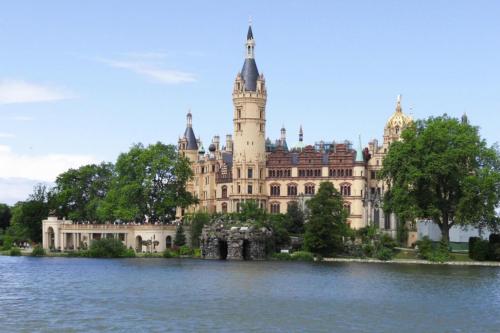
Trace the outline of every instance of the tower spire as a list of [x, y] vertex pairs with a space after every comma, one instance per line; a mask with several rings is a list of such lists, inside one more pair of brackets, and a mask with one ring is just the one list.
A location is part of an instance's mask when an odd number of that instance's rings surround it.
[[358, 149], [356, 153], [356, 162], [363, 162], [364, 160], [362, 150], [361, 135], [359, 135], [359, 142]]
[[401, 101], [401, 99], [402, 95], [400, 94], [398, 94], [397, 99], [396, 112], [402, 112]]
[[299, 142], [303, 142], [303, 130], [302, 125], [300, 125], [299, 134]]

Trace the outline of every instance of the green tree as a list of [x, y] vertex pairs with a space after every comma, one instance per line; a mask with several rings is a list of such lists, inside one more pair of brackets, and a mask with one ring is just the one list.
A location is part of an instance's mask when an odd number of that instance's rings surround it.
[[10, 224], [11, 217], [12, 215], [11, 210], [9, 206], [5, 204], [0, 204], [0, 229], [1, 229], [5, 230]]
[[500, 159], [497, 147], [488, 147], [485, 141], [479, 137], [478, 128], [445, 115], [444, 116], [418, 121], [402, 133], [402, 141], [392, 143], [388, 153], [383, 162], [382, 177], [391, 185], [385, 195], [384, 210], [395, 212], [402, 220], [411, 220], [417, 218], [431, 218], [439, 227], [444, 241], [449, 242], [449, 229], [455, 225], [463, 225], [488, 226], [493, 229], [497, 227], [499, 219], [495, 211], [499, 204], [500, 194]]
[[193, 248], [198, 248], [200, 245], [200, 241], [199, 239], [201, 235], [203, 227], [208, 224], [209, 224], [210, 220], [210, 215], [206, 213], [202, 212], [198, 212], [191, 215], [186, 216], [186, 220], [189, 224], [190, 228], [191, 243]]
[[293, 234], [304, 234], [304, 222], [305, 220], [303, 211], [300, 208], [297, 202], [293, 201], [288, 205], [287, 209], [285, 226], [288, 231]]
[[257, 222], [262, 222], [267, 219], [267, 215], [264, 209], [260, 208], [257, 202], [253, 200], [248, 200], [241, 203], [240, 210], [238, 214], [238, 218], [240, 221], [245, 222], [249, 220], [253, 220]]
[[186, 243], [186, 238], [184, 233], [184, 229], [181, 223], [177, 228], [174, 240], [174, 244], [179, 247], [184, 246]]
[[175, 146], [158, 143], [145, 147], [141, 144], [134, 145], [127, 153], [123, 153], [118, 157], [115, 167], [116, 176], [105, 199], [98, 208], [98, 214], [101, 219], [108, 220], [120, 219], [127, 220], [143, 221], [147, 216], [150, 222], [161, 222], [174, 220], [176, 207], [186, 207], [198, 201], [186, 189], [186, 184], [193, 174], [188, 160], [177, 153]]
[[342, 250], [342, 237], [346, 232], [347, 227], [345, 223], [346, 217], [346, 213], [343, 207], [343, 200], [340, 194], [334, 187], [332, 183], [328, 182], [324, 182], [320, 184], [318, 192], [314, 197], [307, 201], [307, 205], [310, 211], [309, 221], [306, 225], [306, 229], [304, 239], [304, 246], [308, 251], [326, 256]]
[[108, 192], [114, 176], [114, 166], [110, 163], [102, 163], [98, 165], [93, 164], [83, 166], [77, 169], [71, 169], [59, 175], [56, 180], [56, 186], [54, 190], [54, 202], [57, 207], [57, 211], [58, 215], [67, 217], [72, 220], [79, 221], [100, 221], [97, 212], [97, 208]]
[[23, 241], [30, 240], [36, 242], [41, 242], [42, 238], [42, 220], [47, 218], [49, 212], [49, 208], [51, 197], [45, 185], [39, 184], [35, 186], [33, 194], [32, 193], [27, 201], [16, 203], [12, 209], [11, 225], [9, 228], [8, 233], [13, 237], [15, 241]]

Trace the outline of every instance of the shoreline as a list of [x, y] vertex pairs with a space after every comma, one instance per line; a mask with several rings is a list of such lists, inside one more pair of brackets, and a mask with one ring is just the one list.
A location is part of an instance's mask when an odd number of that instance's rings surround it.
[[[496, 267], [500, 267], [500, 262], [486, 261], [457, 261], [435, 262], [419, 259], [396, 259], [384, 261], [382, 260], [370, 258], [342, 258], [326, 257], [321, 260], [314, 259], [314, 262], [339, 263], [355, 263], [378, 264], [399, 264], [406, 265], [410, 264], [427, 265], [437, 265], [460, 266]], [[188, 256], [181, 256], [173, 258], [165, 258], [161, 255], [156, 254], [154, 255], [140, 255], [130, 258], [96, 258], [99, 259], [132, 259], [136, 258], [141, 259], [157, 258], [170, 259], [187, 259], [208, 260], [203, 258]], [[88, 258], [86, 257], [72, 256], [71, 254], [63, 253], [52, 253], [37, 257], [41, 258], [43, 257], [58, 258]], [[28, 252], [22, 252], [21, 256], [28, 257], [32, 257]], [[11, 256], [3, 251], [0, 252], [0, 256]], [[271, 259], [263, 261], [285, 261], [287, 260]]]
[[323, 258], [322, 262], [329, 262], [352, 263], [374, 263], [397, 264], [410, 264], [433, 265], [438, 265], [461, 266], [472, 266], [495, 267], [500, 267], [500, 262], [484, 261], [457, 261], [435, 262], [425, 260], [417, 259], [395, 259], [386, 261], [375, 259], [351, 258]]

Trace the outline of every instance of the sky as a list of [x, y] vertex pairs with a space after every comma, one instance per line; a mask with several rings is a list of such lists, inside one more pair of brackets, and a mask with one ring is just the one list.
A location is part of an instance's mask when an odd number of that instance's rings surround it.
[[447, 114], [458, 118], [465, 112], [489, 144], [500, 141], [499, 121], [500, 99], [500, 1], [259, 1], [97, 1], [28, 1], [18, 0], [0, 2], [0, 201], [12, 204], [27, 197], [37, 182], [51, 184], [60, 172], [86, 164], [114, 160], [134, 143], [176, 143], [186, 124], [185, 115], [191, 108], [195, 132], [207, 147], [214, 135], [224, 137], [232, 131], [232, 89], [234, 80], [243, 65], [246, 34], [250, 17], [256, 43], [255, 54], [259, 71], [264, 74], [268, 91], [266, 135], [275, 140], [282, 125], [287, 129], [287, 140], [292, 146], [298, 139], [298, 128], [303, 125], [306, 144], [321, 140], [350, 140], [356, 143], [360, 134], [364, 145], [373, 138], [382, 139], [384, 124], [394, 111], [397, 95], [401, 93], [403, 110], [417, 119]]

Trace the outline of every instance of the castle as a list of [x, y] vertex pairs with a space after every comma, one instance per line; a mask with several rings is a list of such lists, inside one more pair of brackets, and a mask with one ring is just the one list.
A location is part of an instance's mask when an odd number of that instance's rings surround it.
[[223, 146], [219, 136], [214, 136], [206, 153], [200, 139], [196, 138], [193, 128], [192, 113], [187, 113], [187, 126], [183, 135], [178, 142], [179, 153], [190, 160], [195, 177], [187, 184], [188, 190], [199, 199], [199, 204], [185, 209], [177, 208], [177, 217], [181, 218], [185, 213], [199, 211], [224, 213], [237, 212], [243, 202], [251, 200], [270, 213], [286, 213], [288, 203], [296, 201], [302, 208], [306, 200], [315, 194], [321, 182], [331, 182], [344, 198], [344, 205], [349, 214], [347, 222], [351, 227], [357, 229], [371, 224], [395, 237], [397, 224], [394, 214], [385, 214], [381, 208], [382, 200], [385, 191], [384, 182], [377, 179], [377, 173], [382, 167], [382, 161], [391, 143], [400, 139], [401, 131], [412, 122], [411, 118], [403, 113], [399, 96], [395, 111], [385, 125], [383, 144], [373, 139], [364, 150], [360, 141], [356, 151], [350, 142], [321, 141], [313, 144], [304, 144], [302, 127], [300, 128], [298, 142], [293, 146], [288, 144], [285, 128], [281, 128], [281, 137], [274, 142], [266, 137], [266, 106], [267, 92], [264, 75], [259, 73], [254, 56], [255, 42], [251, 26], [249, 26], [245, 48], [246, 55], [242, 69], [237, 75], [233, 87], [233, 135], [227, 135]]

